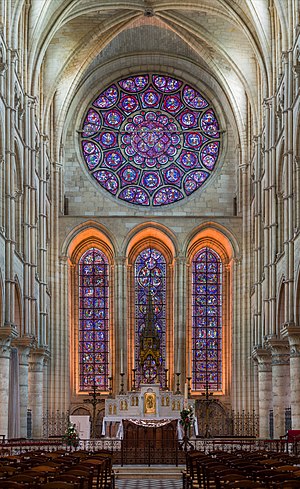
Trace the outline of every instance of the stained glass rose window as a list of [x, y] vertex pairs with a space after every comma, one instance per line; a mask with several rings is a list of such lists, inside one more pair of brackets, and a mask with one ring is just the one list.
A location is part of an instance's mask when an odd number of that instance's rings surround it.
[[174, 77], [156, 74], [146, 74], [125, 78], [111, 85], [98, 95], [89, 108], [84, 119], [81, 135], [81, 147], [87, 170], [100, 186], [117, 198], [128, 203], [144, 206], [160, 206], [174, 203], [192, 194], [206, 182], [217, 165], [220, 148], [220, 134], [218, 121], [211, 105], [195, 88]]

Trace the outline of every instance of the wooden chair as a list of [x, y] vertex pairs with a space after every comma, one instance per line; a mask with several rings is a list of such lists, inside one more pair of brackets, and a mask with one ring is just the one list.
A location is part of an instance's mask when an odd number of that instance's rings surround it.
[[225, 488], [225, 487], [227, 488], [230, 483], [237, 482], [241, 480], [245, 480], [245, 478], [244, 474], [238, 473], [230, 473], [232, 474], [227, 474], [222, 476], [222, 483], [221, 487]]
[[9, 480], [23, 484], [27, 484], [27, 486], [34, 488], [40, 483], [40, 478], [37, 476], [32, 476], [21, 473], [13, 476], [9, 478], [11, 479]]
[[274, 484], [273, 487], [275, 489], [299, 489], [300, 486], [299, 481], [295, 480], [286, 480], [286, 481]]
[[225, 486], [223, 486], [227, 488], [246, 489], [250, 488], [255, 489], [261, 489], [265, 486], [263, 486], [254, 481], [247, 479], [243, 479], [243, 480], [232, 482]]
[[27, 487], [29, 488], [30, 486], [18, 483], [19, 482], [9, 481], [0, 481], [0, 488], [3, 489], [21, 489]]
[[227, 476], [231, 477], [235, 477], [235, 481], [239, 478], [243, 478], [244, 476], [241, 472], [235, 471], [231, 468], [227, 468], [229, 469], [218, 470], [220, 471], [215, 471], [214, 475], [215, 479], [215, 485], [216, 489], [221, 489], [221, 488], [224, 484]]
[[55, 481], [57, 482], [49, 482], [41, 485], [40, 488], [43, 489], [77, 489], [78, 487], [78, 486], [71, 483], [64, 482], [60, 481]]
[[96, 489], [104, 489], [105, 487], [105, 475], [106, 471], [107, 459], [97, 458], [88, 458], [81, 463], [81, 465], [85, 465], [88, 466], [93, 467], [94, 472], [93, 477], [97, 481], [92, 481], [96, 483], [95, 484]]
[[92, 489], [93, 483], [93, 470], [88, 469], [87, 467], [76, 466], [71, 469], [68, 469], [65, 473], [65, 475], [73, 475], [81, 477], [83, 477], [84, 481], [83, 485], [84, 489]]
[[59, 481], [71, 483], [75, 485], [79, 489], [84, 489], [84, 484], [85, 480], [83, 476], [78, 476], [70, 474], [61, 474], [61, 475], [49, 478], [49, 482], [55, 482]]

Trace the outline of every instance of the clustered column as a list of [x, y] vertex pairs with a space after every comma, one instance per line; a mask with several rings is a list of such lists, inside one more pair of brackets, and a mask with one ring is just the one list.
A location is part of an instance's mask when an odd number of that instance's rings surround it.
[[254, 359], [258, 364], [258, 380], [259, 402], [258, 401], [259, 409], [259, 434], [260, 438], [269, 438], [269, 413], [272, 406], [272, 375], [271, 356], [270, 352], [266, 349], [255, 348], [252, 355]]
[[273, 394], [272, 398], [273, 400], [272, 404], [274, 424], [274, 438], [278, 438], [285, 434], [285, 410], [288, 406], [287, 403], [290, 396], [290, 383], [289, 381], [290, 377], [289, 372], [290, 368], [289, 363], [289, 350], [287, 341], [275, 338], [268, 338], [267, 344], [270, 348], [272, 357], [272, 388]]
[[300, 327], [292, 326], [285, 326], [281, 331], [282, 336], [288, 339], [290, 348], [290, 400], [292, 419], [292, 429], [300, 429], [300, 374], [299, 376], [300, 368]]
[[29, 371], [28, 375], [29, 385], [29, 407], [32, 412], [32, 438], [42, 438], [43, 428], [42, 420], [43, 414], [43, 379], [44, 361], [44, 357], [45, 353], [43, 349], [37, 349], [31, 352], [29, 360]]
[[9, 397], [9, 379], [10, 365], [11, 345], [11, 341], [14, 336], [16, 336], [16, 332], [10, 327], [1, 327], [0, 330], [0, 434], [5, 435], [6, 438], [8, 434], [8, 409], [7, 409]]

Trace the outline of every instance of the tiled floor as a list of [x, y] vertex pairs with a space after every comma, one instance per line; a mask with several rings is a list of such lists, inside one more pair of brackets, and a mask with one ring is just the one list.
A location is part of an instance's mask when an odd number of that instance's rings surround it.
[[116, 489], [182, 489], [182, 480], [175, 480], [165, 479], [161, 480], [155, 479], [117, 479], [116, 484]]

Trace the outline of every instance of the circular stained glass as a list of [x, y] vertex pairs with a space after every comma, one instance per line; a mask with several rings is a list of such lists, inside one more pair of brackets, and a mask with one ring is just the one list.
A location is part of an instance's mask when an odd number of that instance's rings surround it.
[[205, 98], [194, 88], [180, 80], [169, 76], [156, 74], [147, 74], [125, 78], [113, 84], [98, 95], [89, 108], [85, 116], [82, 129], [81, 144], [84, 159], [88, 170], [98, 184], [116, 198], [132, 204], [146, 206], [158, 206], [167, 205], [179, 201], [192, 194], [206, 182], [216, 166], [220, 149], [220, 134], [219, 125], [213, 109]]

